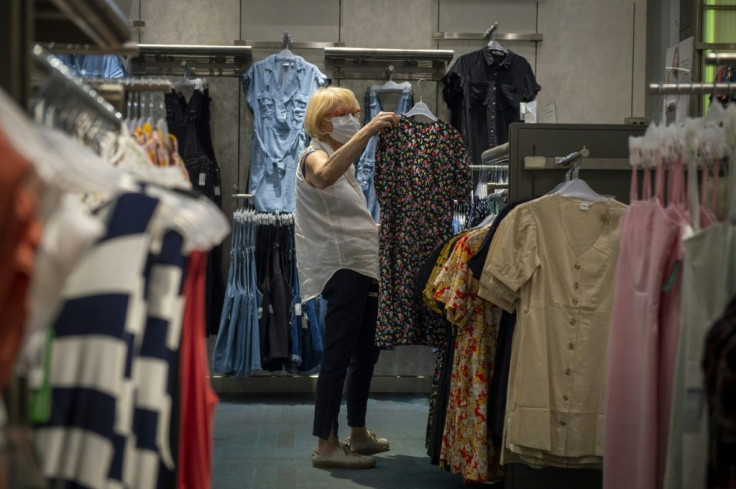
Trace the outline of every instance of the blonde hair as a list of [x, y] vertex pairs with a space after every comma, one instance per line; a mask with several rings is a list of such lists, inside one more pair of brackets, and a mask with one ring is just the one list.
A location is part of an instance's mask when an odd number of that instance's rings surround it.
[[308, 135], [324, 141], [328, 133], [324, 118], [331, 112], [337, 109], [360, 109], [359, 104], [354, 94], [351, 90], [339, 87], [330, 86], [328, 87], [318, 88], [310, 97], [307, 107], [304, 121], [305, 129]]

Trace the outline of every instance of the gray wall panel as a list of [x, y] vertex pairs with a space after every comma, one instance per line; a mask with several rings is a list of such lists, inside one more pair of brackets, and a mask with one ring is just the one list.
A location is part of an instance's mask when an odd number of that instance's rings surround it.
[[535, 32], [536, 24], [537, 1], [517, 1], [459, 0], [439, 0], [440, 11], [439, 18], [440, 31], [449, 32], [459, 32], [482, 33], [496, 22], [500, 23], [498, 32]]
[[435, 47], [431, 37], [437, 26], [437, 0], [342, 0], [342, 18], [341, 39], [347, 46], [356, 47], [419, 49], [430, 49]]
[[553, 2], [539, 2], [539, 29], [544, 35], [544, 41], [539, 46], [536, 77], [544, 88], [538, 97], [542, 114], [546, 104], [552, 102], [556, 103], [558, 122], [591, 123], [623, 123], [624, 118], [631, 115], [632, 58], [633, 42], [633, 1], [572, 0], [560, 0]]
[[290, 32], [293, 42], [313, 42], [320, 41], [337, 42], [339, 35], [339, 0], [242, 0], [243, 13], [242, 18], [242, 39], [265, 41], [281, 41], [284, 32]]
[[233, 41], [238, 38], [240, 5], [239, 0], [142, 0], [141, 17], [146, 23], [146, 27], [141, 36], [142, 43], [194, 44], [223, 44], [232, 45]]

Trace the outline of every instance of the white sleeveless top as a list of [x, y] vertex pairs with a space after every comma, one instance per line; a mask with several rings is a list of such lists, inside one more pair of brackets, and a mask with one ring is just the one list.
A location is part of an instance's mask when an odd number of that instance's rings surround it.
[[307, 182], [302, 171], [304, 155], [311, 151], [322, 150], [331, 156], [334, 152], [329, 145], [313, 137], [309, 146], [300, 158], [296, 175], [295, 243], [301, 298], [306, 301], [320, 294], [331, 277], [338, 269], [347, 268], [375, 279], [379, 279], [378, 232], [376, 224], [368, 210], [365, 198], [355, 177], [355, 168], [351, 167], [332, 185], [324, 189], [318, 189]]

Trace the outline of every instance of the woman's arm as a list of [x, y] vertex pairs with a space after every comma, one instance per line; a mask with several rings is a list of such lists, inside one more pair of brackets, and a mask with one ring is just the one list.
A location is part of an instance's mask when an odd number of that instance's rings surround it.
[[316, 151], [308, 155], [305, 160], [307, 182], [316, 188], [323, 189], [332, 185], [345, 173], [364, 150], [370, 138], [384, 128], [395, 127], [398, 123], [398, 117], [395, 113], [381, 112], [367, 124], [360, 129], [349, 141], [335, 151], [331, 157], [322, 151]]

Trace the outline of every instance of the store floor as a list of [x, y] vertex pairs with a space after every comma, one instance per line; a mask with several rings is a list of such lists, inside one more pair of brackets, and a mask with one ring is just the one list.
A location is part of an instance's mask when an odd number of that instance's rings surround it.
[[[406, 395], [374, 395], [369, 399], [367, 427], [390, 439], [391, 451], [378, 455], [377, 468], [355, 471], [314, 469], [311, 465], [311, 455], [316, 440], [311, 434], [313, 411], [313, 398], [312, 394], [276, 395], [243, 394], [236, 396], [222, 395], [216, 414], [213, 477], [212, 489], [341, 489], [364, 488], [391, 489], [448, 489], [465, 487], [460, 476], [441, 471], [438, 467], [430, 464], [424, 445], [428, 408], [428, 396]], [[348, 433], [344, 403], [339, 419], [341, 439]]]

